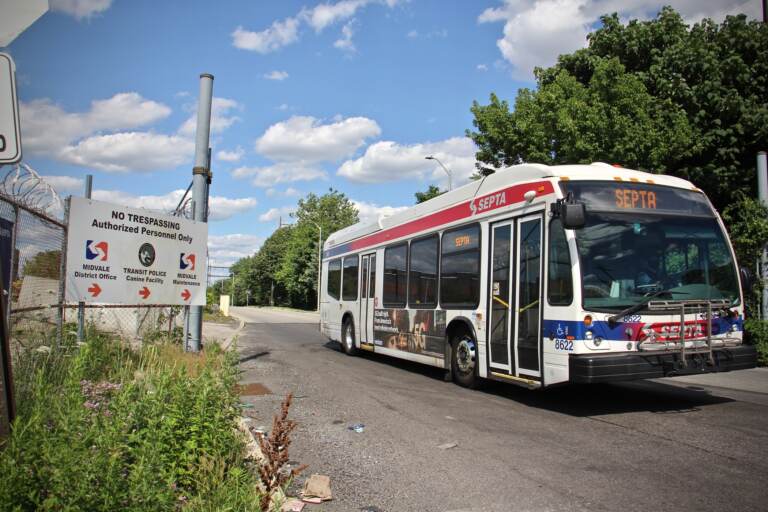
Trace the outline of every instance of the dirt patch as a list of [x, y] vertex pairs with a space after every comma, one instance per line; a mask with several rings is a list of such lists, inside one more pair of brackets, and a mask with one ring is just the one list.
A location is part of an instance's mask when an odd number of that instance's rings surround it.
[[272, 394], [272, 391], [261, 383], [248, 383], [246, 384], [238, 384], [237, 389], [238, 393], [242, 396], [258, 396]]

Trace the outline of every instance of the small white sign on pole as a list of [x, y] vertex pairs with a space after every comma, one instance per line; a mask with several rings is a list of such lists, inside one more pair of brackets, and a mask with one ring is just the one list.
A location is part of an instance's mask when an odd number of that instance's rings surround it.
[[15, 82], [15, 64], [10, 55], [0, 52], [0, 165], [16, 163], [21, 160], [21, 141], [18, 105]]
[[207, 278], [207, 223], [81, 198], [72, 197], [70, 205], [66, 263], [66, 301], [73, 302], [136, 304], [205, 305]]

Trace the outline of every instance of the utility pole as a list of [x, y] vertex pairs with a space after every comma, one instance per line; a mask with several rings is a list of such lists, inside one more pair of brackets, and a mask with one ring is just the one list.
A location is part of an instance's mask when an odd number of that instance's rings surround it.
[[[85, 303], [81, 301], [82, 302], [78, 302], [78, 323], [77, 338], [81, 343], [84, 339], [85, 331], [84, 333], [85, 315]], [[92, 182], [93, 176], [89, 174], [86, 177], [85, 188], [84, 195], [85, 193], [85, 198], [90, 199], [92, 194]]]
[[[209, 147], [212, 98], [213, 75], [204, 73], [200, 75], [200, 88], [197, 115], [197, 127], [195, 145], [195, 162], [193, 170], [193, 178], [192, 199], [195, 205], [193, 218], [197, 222], [207, 222], [208, 205], [207, 203], [210, 174]], [[199, 352], [201, 347], [202, 332], [202, 306], [190, 306], [190, 329], [189, 352]]]
[[316, 226], [319, 230], [318, 245], [318, 267], [317, 274], [318, 272], [317, 281], [317, 303], [316, 310], [319, 314], [320, 309], [321, 289], [321, 280], [322, 258], [322, 227], [317, 223], [313, 221], [309, 220], [309, 222]]
[[[768, 165], [766, 151], [759, 151], [757, 157], [758, 191], [759, 200], [763, 206], [768, 206]], [[764, 245], [761, 256], [761, 269], [762, 293], [761, 318], [764, 320], [768, 319], [768, 249]]]

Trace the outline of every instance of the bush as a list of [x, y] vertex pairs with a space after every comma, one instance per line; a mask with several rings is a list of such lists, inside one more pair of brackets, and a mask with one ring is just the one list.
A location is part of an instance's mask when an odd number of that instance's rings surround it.
[[747, 319], [744, 324], [745, 334], [745, 341], [756, 346], [758, 358], [758, 364], [765, 366], [768, 365], [768, 321], [765, 321], [757, 319]]
[[212, 348], [201, 356], [189, 356], [173, 345], [150, 345], [138, 352], [98, 332], [82, 347], [70, 341], [57, 350], [39, 352], [28, 348], [18, 356], [16, 379], [19, 390], [18, 416], [0, 457], [0, 503], [10, 510], [162, 510], [185, 508], [197, 510], [258, 510], [259, 495], [254, 474], [243, 459], [243, 441], [234, 429], [238, 411], [236, 355]]

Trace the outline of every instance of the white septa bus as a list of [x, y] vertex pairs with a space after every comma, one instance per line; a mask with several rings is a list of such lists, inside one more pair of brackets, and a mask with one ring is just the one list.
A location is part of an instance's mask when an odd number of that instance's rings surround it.
[[572, 382], [592, 383], [753, 368], [756, 364], [756, 348], [743, 344], [744, 303], [735, 256], [721, 220], [704, 193], [684, 179], [597, 164], [553, 166], [534, 164], [515, 165], [376, 222], [356, 224], [330, 235], [324, 245], [322, 268], [321, 331], [349, 354], [365, 350], [445, 368], [459, 385], [472, 386], [487, 378], [537, 388]]

